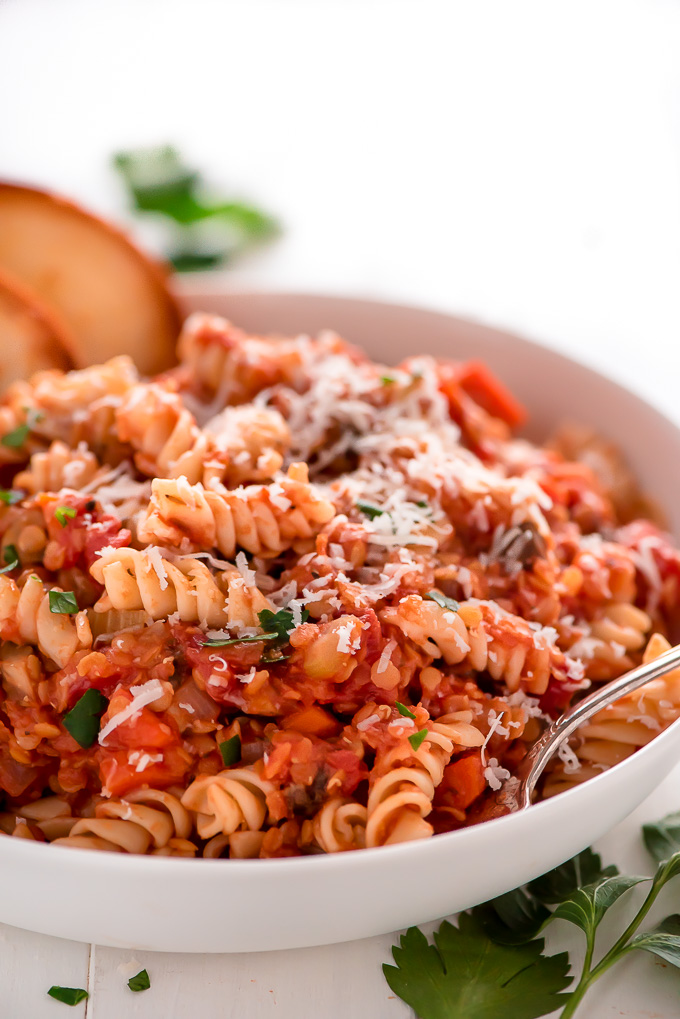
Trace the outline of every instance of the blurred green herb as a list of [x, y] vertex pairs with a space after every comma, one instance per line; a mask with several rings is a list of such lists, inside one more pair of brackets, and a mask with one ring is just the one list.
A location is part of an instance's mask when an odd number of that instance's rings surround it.
[[210, 193], [199, 171], [187, 166], [175, 148], [167, 146], [130, 150], [116, 154], [113, 161], [126, 186], [133, 209], [139, 213], [162, 216], [170, 226], [170, 242], [169, 259], [178, 271], [193, 271], [217, 267], [225, 264], [256, 244], [278, 235], [279, 227], [275, 219], [255, 206], [239, 201], [227, 201]]

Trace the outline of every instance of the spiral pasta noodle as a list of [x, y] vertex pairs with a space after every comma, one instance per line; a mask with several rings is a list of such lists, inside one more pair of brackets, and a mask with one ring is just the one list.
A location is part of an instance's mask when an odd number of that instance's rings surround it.
[[242, 579], [235, 570], [220, 584], [207, 567], [200, 560], [189, 557], [176, 559], [173, 563], [156, 552], [124, 548], [120, 549], [105, 549], [91, 568], [91, 574], [105, 587], [106, 599], [97, 602], [96, 611], [105, 611], [111, 608], [121, 611], [143, 610], [154, 620], [163, 619], [176, 614], [184, 622], [198, 622], [208, 627], [228, 626], [235, 618], [247, 626], [246, 617], [257, 619], [257, 613], [270, 605], [267, 600], [257, 589], [244, 590]]
[[210, 839], [219, 834], [231, 836], [241, 828], [252, 832], [261, 830], [267, 814], [266, 795], [273, 790], [273, 786], [258, 775], [252, 768], [233, 768], [212, 776], [202, 776], [194, 780], [182, 796], [181, 804], [194, 814], [198, 833], [202, 839]]
[[29, 575], [21, 589], [8, 576], [0, 576], [0, 632], [4, 640], [19, 644], [25, 643], [35, 645], [41, 653], [61, 667], [65, 666], [77, 651], [91, 647], [92, 636], [86, 612], [80, 611], [73, 616], [53, 609], [51, 605], [50, 593], [60, 593], [59, 588], [47, 588], [37, 575]]
[[[622, 464], [603, 446], [573, 442], [573, 462], [556, 449], [511, 437], [524, 411], [481, 363], [444, 361], [419, 353], [394, 366], [378, 365], [332, 332], [300, 337], [254, 336], [213, 315], [188, 318], [179, 341], [178, 364], [158, 377], [141, 378], [127, 357], [74, 372], [49, 371], [11, 385], [0, 403], [0, 724], [0, 836], [102, 851], [226, 860], [347, 852], [421, 839], [490, 818], [545, 720], [561, 715], [593, 684], [607, 682], [662, 651], [680, 623], [680, 552], [652, 520], [634, 518], [644, 502]], [[559, 792], [624, 759], [680, 715], [680, 686], [674, 674], [617, 703], [584, 726], [545, 779], [544, 796]]]
[[45, 450], [34, 453], [27, 468], [16, 475], [15, 482], [16, 486], [32, 494], [44, 491], [58, 491], [63, 488], [79, 489], [90, 485], [102, 468], [96, 457], [89, 449], [85, 443], [80, 443], [75, 449], [57, 439]]
[[[602, 710], [580, 728], [570, 742], [568, 750], [563, 752], [549, 770], [544, 784], [543, 795], [549, 797], [581, 783], [627, 758], [638, 749], [646, 745], [661, 731], [680, 717], [680, 669], [676, 669], [618, 700]], [[649, 640], [643, 656], [644, 663], [655, 660], [672, 647], [661, 634], [655, 633]]]
[[496, 618], [492, 607], [483, 603], [462, 602], [455, 611], [410, 594], [396, 606], [383, 610], [382, 621], [397, 627], [412, 641], [435, 658], [442, 657], [448, 665], [466, 664], [476, 672], [487, 670], [494, 680], [502, 680], [511, 692], [523, 688], [532, 693], [544, 693], [554, 672], [566, 669], [565, 656], [518, 617]]
[[312, 538], [335, 514], [334, 505], [321, 497], [308, 482], [286, 477], [279, 483], [267, 486], [254, 486], [230, 491], [226, 489], [205, 490], [201, 484], [190, 486], [184, 477], [174, 481], [157, 479], [152, 482], [152, 495], [147, 513], [137, 527], [140, 538], [144, 542], [179, 544], [184, 537], [199, 547], [217, 547], [226, 557], [233, 558], [238, 548], [259, 556], [276, 556], [299, 540]]

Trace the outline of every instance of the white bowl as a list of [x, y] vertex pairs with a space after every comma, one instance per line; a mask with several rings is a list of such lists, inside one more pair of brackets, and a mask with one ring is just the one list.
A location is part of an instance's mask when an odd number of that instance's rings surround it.
[[[527, 811], [423, 841], [344, 854], [276, 860], [213, 861], [129, 856], [48, 846], [12, 838], [0, 838], [0, 870], [5, 876], [0, 904], [0, 921], [46, 934], [118, 947], [175, 952], [244, 952], [303, 947], [373, 936], [447, 915], [497, 895], [530, 880], [582, 850], [631, 812], [680, 758], [680, 734], [674, 725], [641, 751], [599, 777]], [[364, 300], [287, 294], [231, 294], [204, 286], [190, 295], [189, 306], [224, 314], [249, 330], [296, 334], [330, 327], [390, 364], [413, 352], [484, 360], [531, 409], [531, 434], [540, 438], [564, 417], [586, 422], [621, 445], [645, 487], [668, 510], [675, 533], [680, 533], [674, 474], [667, 466], [680, 460], [680, 431], [659, 413], [616, 384], [554, 352], [517, 337], [439, 313]]]

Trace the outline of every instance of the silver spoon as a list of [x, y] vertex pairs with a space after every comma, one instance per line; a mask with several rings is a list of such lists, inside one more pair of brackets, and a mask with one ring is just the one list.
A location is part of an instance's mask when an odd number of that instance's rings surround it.
[[546, 728], [521, 763], [515, 774], [520, 783], [515, 789], [499, 796], [511, 812], [524, 809], [530, 806], [537, 782], [545, 767], [562, 742], [574, 733], [577, 728], [603, 708], [636, 689], [680, 666], [680, 645], [676, 645], [655, 660], [632, 670], [595, 690], [572, 707]]

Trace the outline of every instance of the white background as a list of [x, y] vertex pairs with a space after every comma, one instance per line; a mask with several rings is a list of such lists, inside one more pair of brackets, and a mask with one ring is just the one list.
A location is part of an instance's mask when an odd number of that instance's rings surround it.
[[[674, 0], [535, 0], [478, 0], [467, 3], [417, 0], [0, 0], [0, 175], [55, 188], [106, 214], [121, 217], [122, 195], [109, 168], [109, 155], [118, 148], [171, 141], [230, 194], [258, 201], [282, 219], [285, 236], [232, 271], [232, 284], [391, 297], [450, 309], [524, 332], [576, 354], [646, 394], [679, 419], [676, 381], [680, 324], [680, 4]], [[8, 1019], [56, 1017], [66, 1008], [44, 998], [44, 985], [73, 983], [93, 989], [87, 1019], [193, 1015], [398, 1019], [408, 1012], [389, 995], [379, 970], [392, 938], [321, 950], [243, 958], [144, 958], [155, 980], [152, 991], [132, 997], [115, 967], [130, 955], [43, 939], [5, 929], [0, 954], [2, 1015]], [[677, 1017], [680, 991], [668, 973], [643, 958], [581, 1009], [584, 1019], [614, 1016]], [[680, 806], [680, 782], [676, 776], [646, 809], [649, 816]], [[631, 866], [638, 822], [631, 822], [609, 844]]]

